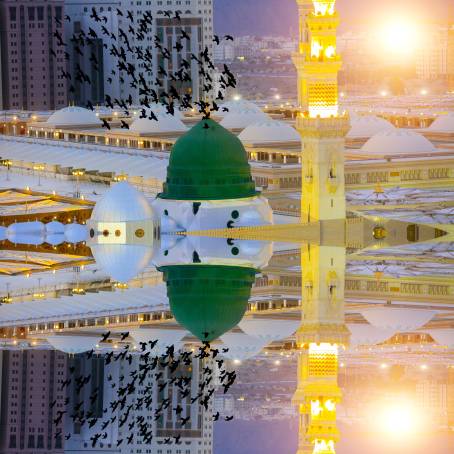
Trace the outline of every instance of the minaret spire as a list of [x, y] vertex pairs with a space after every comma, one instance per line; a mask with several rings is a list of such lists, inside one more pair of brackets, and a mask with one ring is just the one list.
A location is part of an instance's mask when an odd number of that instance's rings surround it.
[[[346, 211], [344, 173], [344, 154], [345, 136], [349, 128], [348, 116], [339, 113], [337, 76], [341, 65], [341, 59], [336, 50], [336, 31], [339, 24], [339, 17], [335, 8], [335, 0], [297, 0], [300, 24], [299, 47], [293, 58], [298, 74], [298, 104], [300, 108], [295, 124], [302, 138], [302, 175], [301, 222], [320, 221], [321, 239], [326, 220], [339, 220], [339, 239], [344, 237]], [[342, 396], [337, 382], [339, 349], [348, 344], [349, 334], [344, 321], [344, 290], [346, 250], [344, 246], [334, 246], [309, 244], [301, 248], [302, 293], [302, 323], [296, 334], [296, 338], [299, 351], [298, 368], [298, 386], [292, 400], [298, 409], [299, 419], [298, 454], [334, 454], [339, 435], [336, 423], [336, 406]]]
[[297, 117], [296, 126], [302, 138], [302, 185], [301, 218], [304, 222], [313, 220], [340, 219], [345, 217], [344, 154], [344, 139], [349, 127], [348, 116], [339, 113], [337, 76], [341, 65], [341, 59], [336, 50], [336, 31], [339, 24], [339, 17], [335, 7], [335, 0], [312, 0], [310, 11], [308, 0], [297, 0], [300, 17], [300, 40], [297, 52], [293, 56], [298, 75], [298, 101], [300, 111]]

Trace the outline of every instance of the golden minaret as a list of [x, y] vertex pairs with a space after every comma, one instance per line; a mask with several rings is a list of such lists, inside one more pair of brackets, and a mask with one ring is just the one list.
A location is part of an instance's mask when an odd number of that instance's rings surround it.
[[339, 22], [339, 16], [335, 9], [335, 0], [312, 0], [310, 11], [308, 0], [297, 0], [299, 12], [300, 40], [297, 52], [293, 55], [298, 77], [298, 103], [300, 112], [297, 117], [296, 126], [302, 138], [302, 183], [301, 216], [302, 221], [331, 219], [340, 219], [345, 217], [344, 152], [345, 136], [349, 128], [349, 121], [347, 116], [339, 113], [337, 76], [341, 66], [341, 59], [336, 50], [336, 33]]
[[[320, 221], [321, 231], [325, 220], [345, 220], [346, 214], [344, 172], [344, 152], [345, 136], [349, 128], [348, 116], [339, 113], [337, 76], [342, 61], [336, 50], [336, 33], [340, 18], [335, 9], [335, 0], [297, 0], [299, 14], [300, 38], [298, 49], [293, 58], [298, 74], [298, 98], [299, 112], [296, 125], [302, 139], [302, 177], [301, 222]], [[302, 292], [302, 323], [295, 336], [299, 350], [298, 367], [298, 385], [292, 401], [297, 406], [299, 417], [298, 454], [333, 454], [339, 437], [336, 421], [336, 406], [342, 397], [338, 384], [338, 350], [348, 344], [349, 334], [344, 321], [344, 284], [346, 253], [345, 247], [323, 245], [323, 240], [320, 245], [306, 245], [301, 248]], [[338, 234], [341, 239], [345, 234], [345, 222], [340, 222]]]

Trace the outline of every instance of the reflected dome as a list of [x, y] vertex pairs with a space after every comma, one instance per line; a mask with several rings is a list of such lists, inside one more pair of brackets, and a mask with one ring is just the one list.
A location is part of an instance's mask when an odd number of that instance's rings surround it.
[[248, 301], [250, 297], [252, 285], [255, 279], [256, 270], [252, 268], [217, 265], [175, 265], [158, 268], [164, 273], [164, 279], [167, 285], [167, 293], [172, 313], [179, 324], [185, 328], [201, 341], [213, 341], [237, 325], [241, 320], [247, 308]]
[[78, 354], [90, 351], [95, 348], [100, 339], [86, 336], [67, 336], [63, 335], [61, 336], [49, 336], [45, 338], [51, 346], [55, 349], [68, 354]]

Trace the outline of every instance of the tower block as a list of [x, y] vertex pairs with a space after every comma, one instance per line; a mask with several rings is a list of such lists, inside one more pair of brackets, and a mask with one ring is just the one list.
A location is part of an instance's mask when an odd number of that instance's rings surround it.
[[300, 34], [298, 50], [292, 57], [297, 70], [298, 80], [298, 103], [300, 111], [297, 117], [296, 126], [302, 138], [302, 180], [301, 219], [305, 222], [312, 220], [340, 219], [345, 217], [344, 147], [346, 134], [349, 129], [348, 115], [339, 115], [337, 77], [342, 64], [340, 56], [336, 53], [336, 33], [340, 18], [335, 10], [335, 0], [313, 0], [311, 11], [308, 11], [308, 0], [297, 0], [299, 12]]

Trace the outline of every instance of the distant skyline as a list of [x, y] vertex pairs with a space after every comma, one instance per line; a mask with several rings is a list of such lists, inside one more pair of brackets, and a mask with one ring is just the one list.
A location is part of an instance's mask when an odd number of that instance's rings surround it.
[[[277, 35], [286, 36], [295, 35], [297, 31], [296, 0], [214, 0], [214, 16], [215, 32], [221, 34], [229, 33], [240, 36], [247, 35]], [[422, 20], [433, 22], [447, 23], [449, 7], [451, 7], [450, 18], [454, 22], [454, 0], [337, 0], [337, 6], [343, 20], [343, 27], [355, 27], [359, 25], [366, 25], [370, 22], [375, 22], [383, 17], [390, 18], [394, 15], [405, 15], [409, 12]]]

